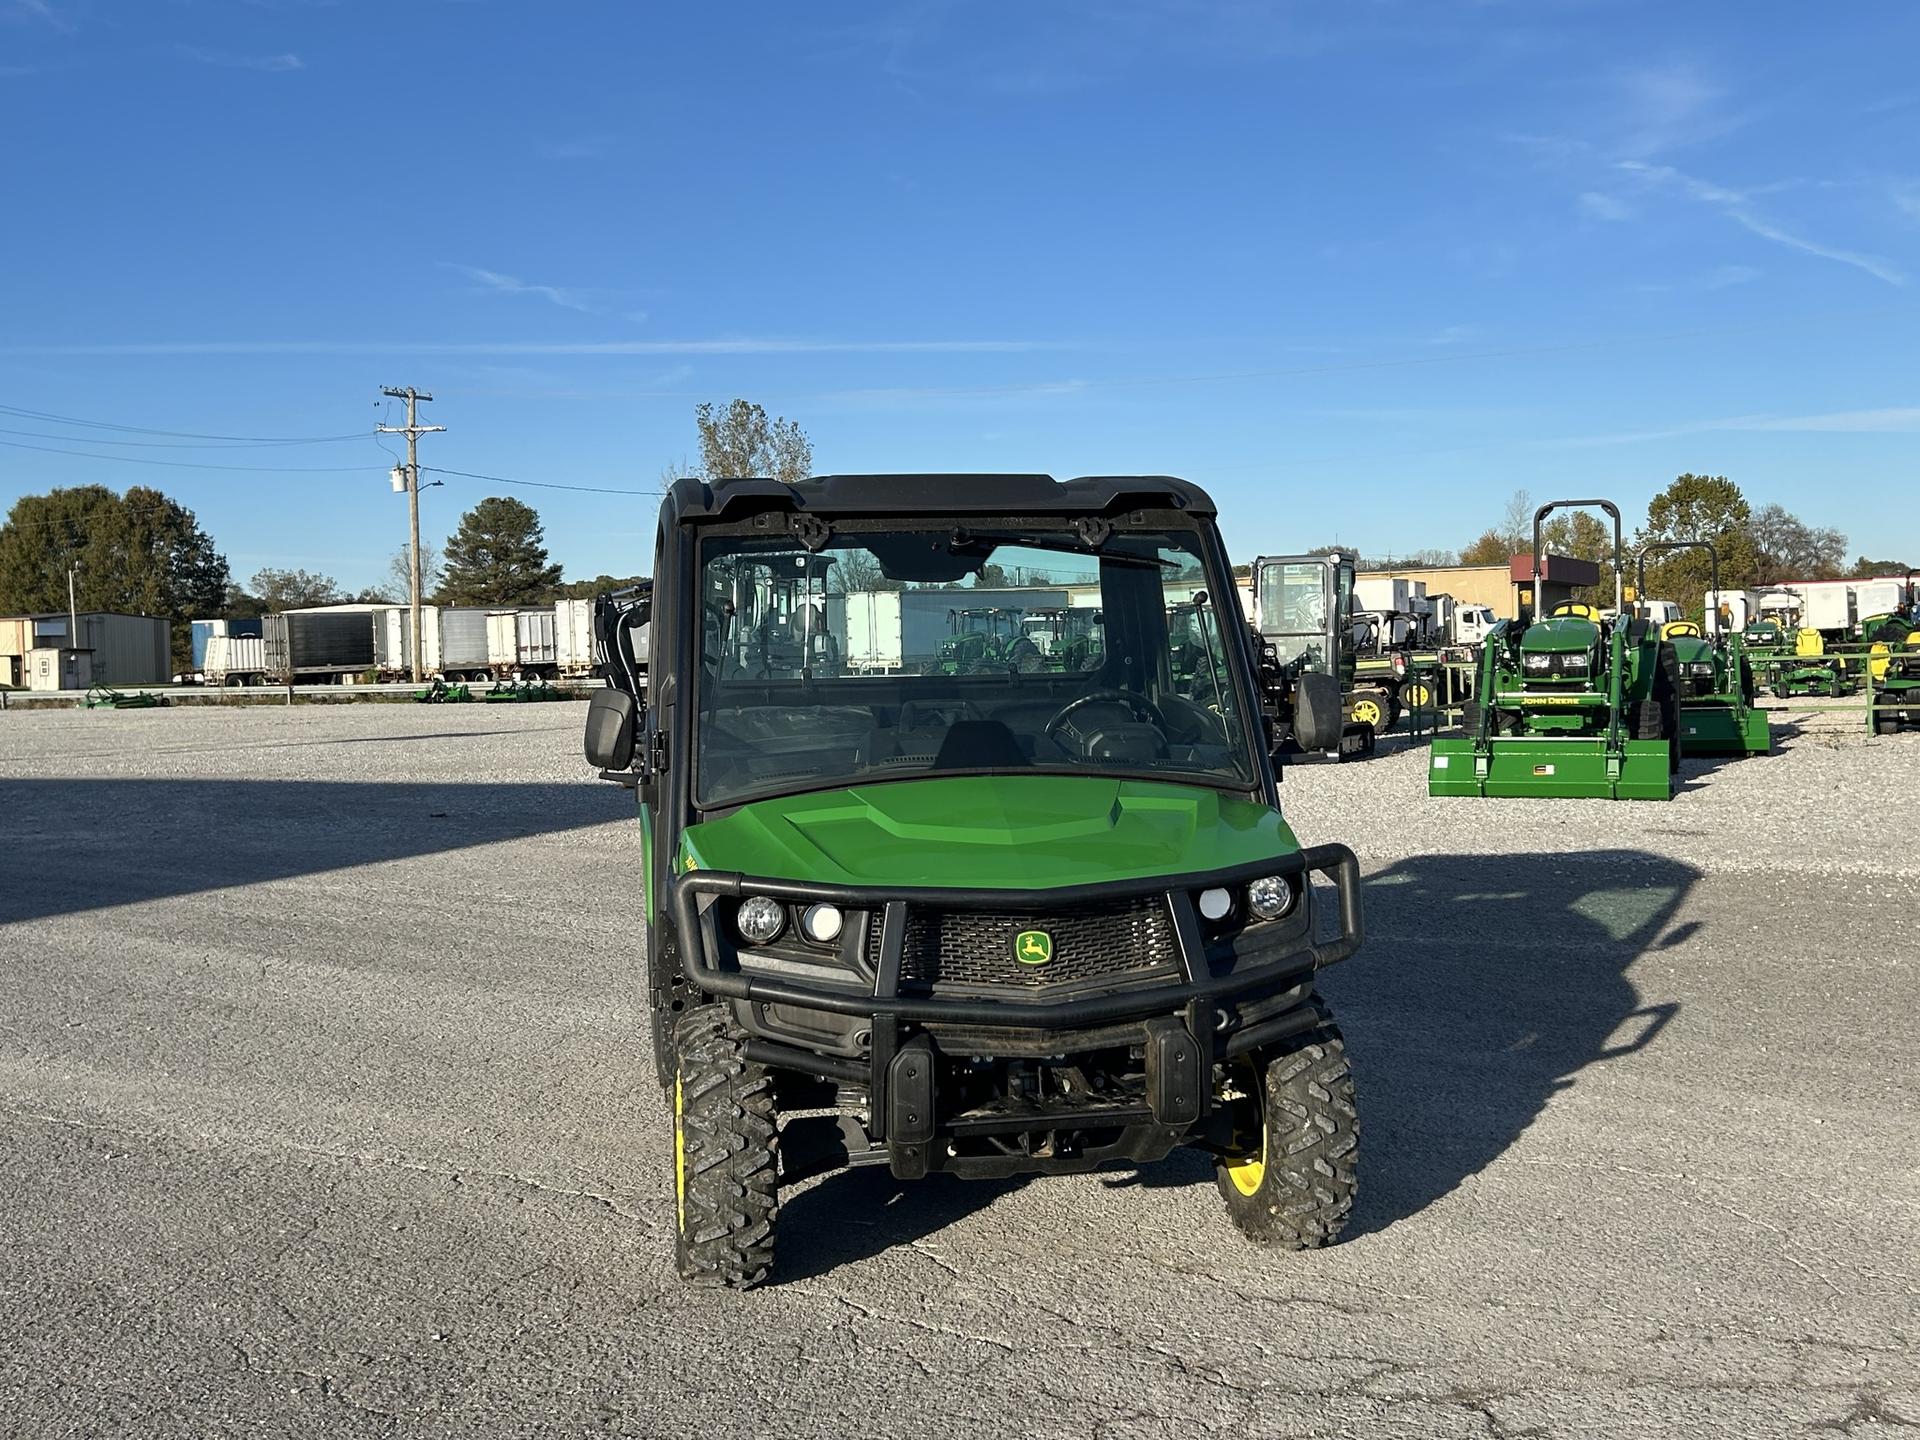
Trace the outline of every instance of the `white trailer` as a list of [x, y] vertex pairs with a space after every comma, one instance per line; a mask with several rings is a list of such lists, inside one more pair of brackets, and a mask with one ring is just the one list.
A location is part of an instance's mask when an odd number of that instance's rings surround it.
[[223, 633], [207, 636], [201, 672], [207, 685], [234, 686], [263, 683], [266, 677], [265, 641], [262, 635], [246, 636]]
[[1072, 597], [1066, 587], [988, 589], [964, 587], [950, 589], [930, 587], [897, 591], [860, 591], [829, 599], [826, 621], [829, 632], [838, 631], [843, 663], [850, 670], [883, 672], [904, 669], [916, 672], [935, 661], [942, 643], [955, 633], [956, 615], [965, 610], [998, 609], [1022, 615], [1035, 610], [1069, 608]]
[[1897, 577], [1858, 581], [1854, 588], [1857, 617], [1862, 620], [1874, 616], [1890, 614], [1902, 610], [1909, 601], [1908, 585]]
[[1857, 619], [1852, 588], [1844, 584], [1814, 584], [1802, 589], [1802, 625], [1829, 636], [1848, 637], [1852, 635]]
[[[1371, 575], [1356, 575], [1353, 584], [1355, 610], [1375, 612], [1411, 613], [1412, 585], [1406, 578]], [[1420, 583], [1424, 594], [1424, 582]]]

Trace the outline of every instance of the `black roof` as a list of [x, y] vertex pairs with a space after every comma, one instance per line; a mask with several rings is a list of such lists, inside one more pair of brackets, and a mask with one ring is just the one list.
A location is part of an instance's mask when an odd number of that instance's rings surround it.
[[1114, 514], [1140, 508], [1177, 509], [1210, 518], [1218, 513], [1212, 499], [1197, 485], [1169, 476], [1087, 476], [1061, 482], [1046, 474], [967, 474], [828, 475], [788, 484], [767, 478], [681, 479], [672, 484], [665, 503], [669, 521], [739, 518], [761, 510], [776, 509], [846, 515], [975, 514], [991, 515]]

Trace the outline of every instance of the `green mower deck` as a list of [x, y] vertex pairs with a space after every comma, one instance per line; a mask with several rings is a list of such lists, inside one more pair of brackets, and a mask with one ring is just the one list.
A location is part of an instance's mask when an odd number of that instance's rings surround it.
[[1429, 789], [1430, 796], [1633, 799], [1667, 800], [1672, 798], [1670, 750], [1665, 740], [1622, 740], [1620, 751], [1610, 756], [1604, 737], [1515, 736], [1494, 738], [1481, 745], [1473, 739], [1435, 739], [1430, 746]]

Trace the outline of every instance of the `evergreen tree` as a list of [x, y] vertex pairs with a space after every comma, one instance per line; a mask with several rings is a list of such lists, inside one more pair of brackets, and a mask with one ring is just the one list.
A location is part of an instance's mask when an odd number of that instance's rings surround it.
[[436, 602], [457, 605], [519, 604], [549, 601], [561, 584], [562, 566], [549, 563], [542, 525], [535, 510], [512, 497], [488, 497], [463, 516], [455, 534], [448, 539], [443, 551], [443, 578]]

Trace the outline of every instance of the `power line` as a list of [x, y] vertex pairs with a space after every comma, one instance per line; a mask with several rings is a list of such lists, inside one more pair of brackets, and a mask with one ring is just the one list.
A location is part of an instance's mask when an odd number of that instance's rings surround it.
[[[335, 443], [365, 438], [364, 432], [331, 436], [297, 437], [233, 436], [183, 432], [72, 417], [0, 403], [0, 413], [34, 420], [129, 433], [157, 435], [180, 439], [216, 441], [241, 444], [284, 445]], [[100, 440], [91, 443], [131, 443]]]
[[[80, 436], [50, 432], [0, 428], [0, 434], [20, 435], [44, 439], [55, 439], [74, 443], [107, 444], [124, 447], [153, 448], [214, 449], [281, 447], [319, 442], [291, 440], [267, 441], [209, 442], [158, 440], [122, 440], [90, 435]], [[340, 438], [362, 439], [364, 435]]]
[[540, 482], [432, 467], [421, 467], [433, 473], [480, 480], [504, 485], [601, 494], [645, 496], [661, 496], [666, 492], [659, 488], [643, 490], [573, 485], [555, 482]]
[[[12, 448], [99, 460], [122, 464], [140, 464], [179, 468], [276, 474], [349, 473], [365, 473], [373, 467], [366, 465], [323, 467], [273, 467], [230, 465], [183, 461], [172, 461], [153, 458], [103, 454], [9, 441], [0, 441], [0, 445]], [[351, 437], [364, 440], [366, 435]]]

